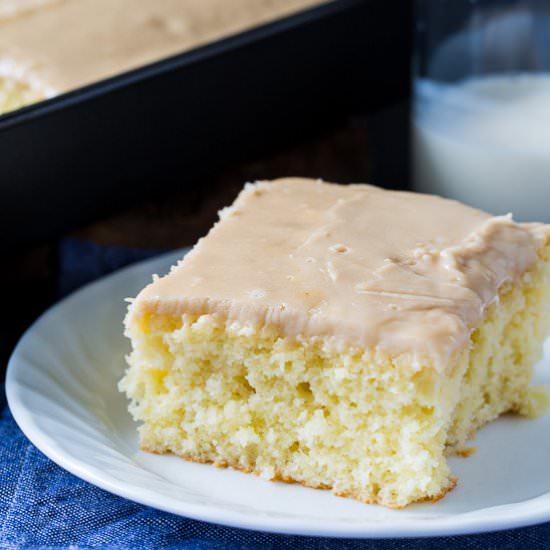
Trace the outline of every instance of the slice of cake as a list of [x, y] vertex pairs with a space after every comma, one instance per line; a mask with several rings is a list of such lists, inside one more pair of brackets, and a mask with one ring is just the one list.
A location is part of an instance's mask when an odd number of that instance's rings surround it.
[[343, 186], [304, 179], [286, 179], [247, 185], [233, 205], [220, 213], [220, 221], [167, 276], [153, 281], [131, 304], [124, 324], [133, 349], [127, 360], [130, 366], [119, 386], [131, 400], [130, 412], [141, 423], [139, 430], [142, 449], [256, 473], [267, 479], [291, 481], [318, 488], [331, 488], [336, 494], [391, 507], [402, 507], [412, 502], [439, 499], [455, 485], [446, 460], [447, 451], [464, 452], [464, 443], [484, 424], [509, 410], [532, 416], [543, 408], [546, 394], [528, 386], [550, 319], [550, 231], [548, 226], [515, 224], [510, 217], [495, 217], [452, 201], [428, 195], [387, 191], [366, 185]]

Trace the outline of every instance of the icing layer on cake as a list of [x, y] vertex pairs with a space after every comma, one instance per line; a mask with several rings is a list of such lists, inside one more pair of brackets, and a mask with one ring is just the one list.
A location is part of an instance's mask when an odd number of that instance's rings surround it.
[[0, 0], [0, 62], [16, 64], [46, 86], [61, 93], [182, 52], [223, 37], [321, 3], [324, 0], [114, 0]]
[[453, 201], [429, 195], [390, 191], [360, 184], [344, 186], [306, 179], [290, 178], [247, 185], [231, 207], [221, 211], [219, 221], [171, 273], [147, 286], [130, 306], [128, 321], [143, 314], [212, 314], [224, 322], [261, 327], [275, 327], [288, 338], [324, 337], [333, 344], [376, 348], [394, 355], [410, 353], [429, 358], [435, 367], [444, 370], [452, 353], [466, 345], [472, 330], [481, 322], [486, 306], [496, 299], [501, 284], [516, 280], [537, 261], [537, 243], [546, 226], [516, 224], [509, 216], [495, 217]]

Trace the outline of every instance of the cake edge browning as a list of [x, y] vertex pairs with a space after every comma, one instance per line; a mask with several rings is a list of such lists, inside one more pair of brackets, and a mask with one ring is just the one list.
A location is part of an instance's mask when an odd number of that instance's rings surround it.
[[[451, 491], [458, 485], [458, 478], [450, 474], [448, 480], [448, 486], [443, 488], [440, 493], [432, 496], [425, 496], [413, 502], [403, 505], [389, 505], [378, 498], [370, 499], [363, 499], [356, 493], [349, 491], [334, 491], [333, 485], [327, 484], [313, 484], [287, 476], [280, 474], [276, 474], [267, 481], [274, 482], [279, 482], [292, 485], [300, 485], [304, 487], [319, 490], [331, 491], [336, 496], [343, 498], [350, 498], [368, 505], [381, 505], [396, 510], [402, 510], [412, 504], [429, 503], [434, 503], [443, 499]], [[171, 455], [196, 464], [211, 465], [219, 469], [230, 469], [247, 474], [252, 474], [264, 479], [262, 472], [252, 468], [247, 468], [237, 463], [223, 462], [205, 459], [200, 459], [189, 455], [174, 453], [170, 451], [161, 451], [147, 448], [146, 446], [140, 446], [141, 451], [157, 455]], [[457, 452], [458, 456], [469, 457], [473, 452], [463, 455]]]

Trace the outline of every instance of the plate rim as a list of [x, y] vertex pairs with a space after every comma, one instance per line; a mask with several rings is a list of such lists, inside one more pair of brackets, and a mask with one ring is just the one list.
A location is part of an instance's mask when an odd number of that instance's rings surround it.
[[230, 527], [286, 535], [295, 535], [338, 538], [367, 539], [447, 536], [485, 533], [530, 526], [550, 521], [550, 492], [518, 502], [492, 506], [471, 511], [431, 518], [405, 517], [400, 520], [394, 516], [388, 520], [368, 519], [363, 522], [344, 524], [340, 523], [330, 524], [320, 518], [315, 520], [283, 518], [255, 515], [240, 511], [231, 511], [203, 504], [191, 503], [132, 484], [105, 472], [100, 472], [84, 458], [65, 453], [57, 444], [53, 435], [42, 431], [36, 424], [32, 410], [25, 401], [25, 387], [19, 384], [18, 372], [24, 362], [21, 357], [35, 330], [70, 303], [80, 298], [87, 293], [113, 284], [118, 279], [123, 279], [133, 271], [164, 262], [167, 267], [182, 257], [190, 248], [184, 248], [157, 255], [131, 264], [84, 285], [50, 307], [37, 318], [24, 333], [11, 354], [6, 371], [5, 390], [8, 406], [15, 421], [28, 440], [56, 464], [77, 477], [113, 494], [146, 506], [187, 518]]

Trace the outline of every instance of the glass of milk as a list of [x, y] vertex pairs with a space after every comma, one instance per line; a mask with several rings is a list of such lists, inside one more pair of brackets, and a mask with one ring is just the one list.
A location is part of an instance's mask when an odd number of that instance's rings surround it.
[[417, 0], [416, 52], [414, 61], [413, 140], [414, 183], [416, 190], [450, 197], [495, 214], [512, 213], [517, 221], [550, 221], [550, 0], [489, 1], [475, 0]]

